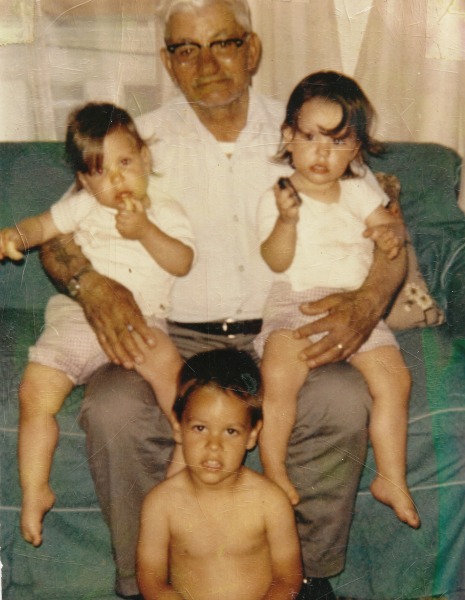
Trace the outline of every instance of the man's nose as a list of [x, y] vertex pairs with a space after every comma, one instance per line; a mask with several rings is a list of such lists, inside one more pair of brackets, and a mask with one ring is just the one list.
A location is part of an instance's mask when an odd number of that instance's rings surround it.
[[208, 46], [204, 46], [199, 51], [197, 67], [198, 67], [198, 72], [203, 75], [208, 75], [216, 73], [218, 69], [218, 62], [212, 51], [212, 49]]

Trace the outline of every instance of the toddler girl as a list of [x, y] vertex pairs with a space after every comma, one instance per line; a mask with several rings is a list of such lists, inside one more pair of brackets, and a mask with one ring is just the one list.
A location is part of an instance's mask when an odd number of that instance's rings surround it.
[[[128, 113], [110, 104], [88, 104], [71, 115], [67, 129], [66, 156], [76, 175], [75, 193], [66, 195], [43, 214], [24, 220], [15, 227], [0, 231], [0, 259], [8, 256], [15, 260], [22, 258], [20, 250], [41, 244], [63, 233], [74, 233], [74, 239], [92, 265], [98, 272], [118, 282], [130, 290], [152, 330], [156, 345], [145, 350], [145, 362], [135, 367], [151, 384], [161, 408], [173, 423], [172, 408], [177, 390], [177, 377], [183, 362], [175, 346], [168, 336], [165, 318], [169, 311], [170, 293], [175, 277], [189, 273], [194, 257], [194, 238], [191, 226], [180, 205], [158, 192], [156, 178], [151, 173], [151, 155]], [[53, 456], [58, 439], [58, 425], [55, 417], [74, 385], [84, 384], [93, 372], [108, 361], [79, 304], [67, 296], [58, 295], [51, 298], [46, 309], [44, 331], [35, 345], [29, 349], [29, 360], [19, 389], [20, 411], [18, 454], [22, 494], [21, 529], [24, 539], [36, 546], [41, 544], [42, 517], [53, 505], [55, 497], [48, 484]], [[178, 444], [169, 475], [183, 467], [182, 452]], [[76, 299], [79, 295], [79, 277], [70, 292]]]
[[[285, 466], [287, 446], [295, 420], [298, 394], [307, 377], [308, 368], [298, 355], [308, 344], [308, 339], [295, 339], [293, 330], [317, 318], [303, 315], [298, 307], [304, 302], [316, 301], [332, 293], [361, 288], [372, 263], [374, 243], [362, 235], [366, 228], [393, 223], [394, 219], [384, 207], [385, 198], [365, 182], [363, 152], [379, 152], [381, 146], [370, 137], [370, 128], [374, 112], [363, 92], [353, 80], [335, 72], [320, 72], [307, 77], [295, 88], [288, 103], [285, 122], [282, 127], [283, 147], [280, 158], [289, 161], [295, 170], [289, 180], [282, 180], [264, 195], [259, 206], [258, 223], [262, 256], [276, 276], [265, 306], [263, 328], [255, 343], [256, 351], [262, 356], [264, 428], [260, 436], [260, 454], [265, 473], [286, 491], [293, 505], [299, 502], [298, 494], [288, 478]], [[395, 338], [382, 320], [363, 346], [349, 360], [365, 377], [374, 401], [369, 430], [377, 467], [377, 475], [370, 487], [375, 498], [391, 506], [399, 518], [416, 528], [420, 522], [406, 483], [406, 447], [408, 408], [411, 380]], [[376, 243], [393, 259], [399, 253], [399, 243], [389, 231]], [[319, 334], [310, 340], [315, 342], [325, 334]]]

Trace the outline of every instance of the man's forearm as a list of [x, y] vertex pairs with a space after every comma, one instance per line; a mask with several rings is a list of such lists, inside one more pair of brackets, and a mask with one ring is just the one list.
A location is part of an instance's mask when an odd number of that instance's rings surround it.
[[75, 244], [72, 234], [61, 236], [53, 239], [42, 246], [40, 254], [43, 267], [58, 288], [67, 294], [67, 285], [72, 278], [78, 273], [91, 264], [83, 254], [79, 246]]
[[407, 254], [404, 246], [395, 259], [389, 259], [387, 254], [375, 247], [373, 264], [359, 294], [359, 301], [363, 302], [364, 299], [372, 303], [371, 312], [380, 318], [384, 315], [393, 297], [405, 278], [407, 270]]

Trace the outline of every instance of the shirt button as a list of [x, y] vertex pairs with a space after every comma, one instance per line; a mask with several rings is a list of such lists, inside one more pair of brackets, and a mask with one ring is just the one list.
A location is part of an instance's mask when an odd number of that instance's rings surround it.
[[242, 265], [241, 264], [238, 268], [239, 271], [242, 272], [244, 271], [244, 266]]
[[242, 309], [237, 309], [236, 314], [238, 315], [242, 314]]
[[239, 220], [238, 216], [236, 215], [235, 214], [233, 218], [235, 222], [238, 222]]

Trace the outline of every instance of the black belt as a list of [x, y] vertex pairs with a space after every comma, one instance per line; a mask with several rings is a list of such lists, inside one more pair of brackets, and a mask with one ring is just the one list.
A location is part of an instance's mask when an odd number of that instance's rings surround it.
[[196, 323], [172, 322], [174, 325], [206, 334], [226, 336], [243, 334], [242, 335], [252, 334], [256, 335], [260, 332], [262, 324], [262, 319], [253, 319], [255, 320], [235, 321], [226, 320], [222, 322], [210, 322]]

